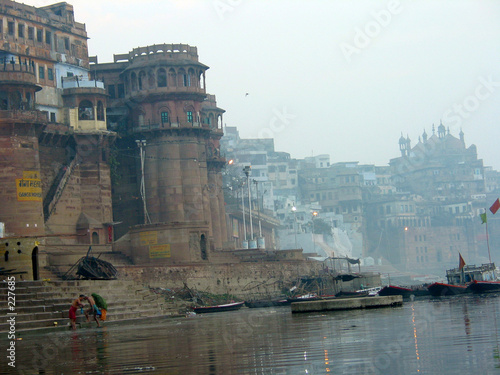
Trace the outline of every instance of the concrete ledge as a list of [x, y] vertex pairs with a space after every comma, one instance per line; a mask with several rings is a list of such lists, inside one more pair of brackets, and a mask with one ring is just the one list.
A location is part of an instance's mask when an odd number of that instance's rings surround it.
[[403, 302], [402, 296], [398, 295], [396, 296], [386, 296], [368, 297], [356, 298], [332, 299], [315, 301], [293, 302], [291, 305], [291, 309], [292, 313], [305, 312], [330, 311], [345, 310], [357, 309], [374, 308], [386, 307], [401, 306]]

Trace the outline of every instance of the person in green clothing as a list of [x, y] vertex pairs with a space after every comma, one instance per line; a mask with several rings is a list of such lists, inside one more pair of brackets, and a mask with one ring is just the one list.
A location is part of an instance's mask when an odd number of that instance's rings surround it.
[[93, 298], [95, 302], [95, 303], [100, 310], [101, 314], [100, 315], [100, 319], [101, 321], [105, 321], [106, 320], [107, 310], [107, 304], [105, 300], [101, 296], [96, 293], [92, 293], [91, 295]]

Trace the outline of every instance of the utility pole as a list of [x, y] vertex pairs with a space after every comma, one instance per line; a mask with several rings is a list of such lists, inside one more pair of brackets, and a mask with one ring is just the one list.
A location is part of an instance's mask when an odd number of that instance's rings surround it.
[[144, 148], [146, 147], [146, 140], [137, 140], [135, 141], [140, 151], [141, 177], [140, 192], [143, 203], [144, 223], [146, 225], [149, 221], [150, 223], [149, 216], [147, 210], [146, 204], [145, 189], [144, 169], [145, 156], [145, 152]]
[[253, 224], [252, 220], [251, 203], [251, 193], [249, 176], [251, 171], [251, 166], [244, 166], [243, 170], [247, 178], [248, 196], [249, 209], [250, 227], [250, 241], [253, 241], [254, 237], [253, 232]]

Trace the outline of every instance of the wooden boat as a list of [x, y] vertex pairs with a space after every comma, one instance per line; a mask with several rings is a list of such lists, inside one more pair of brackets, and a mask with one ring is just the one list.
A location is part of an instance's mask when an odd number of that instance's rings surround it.
[[323, 299], [314, 293], [310, 293], [310, 294], [301, 295], [299, 296], [286, 298], [289, 303], [298, 302], [309, 301], [313, 301]]
[[490, 293], [496, 293], [500, 292], [500, 281], [480, 281], [474, 280], [469, 286], [470, 290], [475, 294]]
[[217, 312], [230, 311], [239, 310], [244, 304], [244, 302], [236, 302], [234, 303], [224, 304], [220, 305], [208, 306], [196, 307], [192, 307], [193, 311], [198, 314], [205, 313], [213, 313]]
[[369, 293], [370, 292], [362, 290], [364, 291], [341, 291], [336, 294], [335, 297], [340, 298], [348, 298], [365, 297], [369, 296]]
[[427, 287], [427, 288], [432, 296], [443, 296], [458, 295], [472, 292], [467, 285], [458, 285], [443, 283], [435, 282]]
[[417, 297], [424, 296], [429, 296], [430, 294], [427, 289], [420, 286], [414, 287], [405, 287], [390, 285], [384, 287], [379, 291], [378, 295], [380, 296], [401, 295], [404, 299], [411, 298], [411, 296]]
[[255, 300], [245, 301], [245, 306], [251, 308], [275, 307], [288, 305], [291, 303], [286, 299], [271, 299], [269, 300]]

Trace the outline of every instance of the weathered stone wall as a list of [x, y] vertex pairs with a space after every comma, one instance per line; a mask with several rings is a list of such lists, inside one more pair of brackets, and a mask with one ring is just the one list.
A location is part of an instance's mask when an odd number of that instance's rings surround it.
[[[229, 294], [247, 299], [252, 298], [264, 298], [270, 296], [277, 296], [295, 285], [299, 277], [308, 276], [312, 277], [321, 275], [323, 265], [319, 262], [301, 261], [262, 262], [248, 263], [173, 266], [166, 267], [154, 266], [118, 266], [119, 278], [130, 279], [154, 287], [159, 287], [173, 289], [186, 286], [193, 290], [217, 294]], [[338, 283], [337, 288], [344, 290], [354, 290], [359, 289], [361, 285], [368, 287], [380, 285], [380, 276], [370, 274], [346, 283]]]

